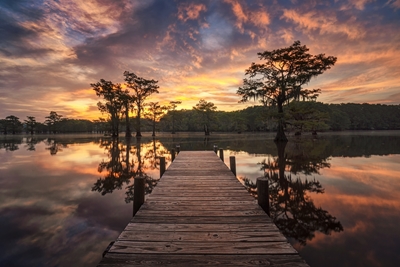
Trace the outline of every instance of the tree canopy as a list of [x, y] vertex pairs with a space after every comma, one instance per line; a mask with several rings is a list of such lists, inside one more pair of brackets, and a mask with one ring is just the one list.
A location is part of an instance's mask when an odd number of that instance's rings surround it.
[[259, 59], [265, 62], [258, 64], [254, 63], [244, 72], [248, 78], [243, 79], [243, 86], [238, 89], [237, 94], [242, 96], [241, 102], [246, 102], [252, 99], [259, 99], [266, 106], [277, 106], [279, 117], [279, 123], [277, 135], [274, 141], [287, 141], [284, 131], [283, 110], [283, 105], [293, 100], [297, 100], [301, 97], [306, 98], [315, 98], [319, 94], [319, 89], [309, 90], [303, 89], [302, 86], [308, 83], [312, 78], [321, 74], [335, 64], [337, 58], [333, 56], [326, 56], [323, 54], [313, 55], [308, 53], [309, 49], [305, 45], [301, 45], [300, 41], [295, 41], [291, 46], [270, 51], [266, 51], [258, 53]]
[[140, 124], [141, 113], [145, 104], [145, 101], [147, 97], [154, 93], [159, 93], [158, 88], [160, 87], [157, 85], [158, 81], [151, 79], [151, 80], [143, 78], [138, 76], [132, 72], [125, 71], [123, 75], [125, 76], [125, 83], [130, 92], [131, 98], [136, 107], [137, 114], [136, 131], [136, 136], [139, 137], [141, 136], [141, 122]]
[[204, 99], [200, 99], [198, 103], [192, 108], [201, 114], [202, 116], [204, 128], [205, 135], [210, 135], [210, 123], [212, 119], [213, 115], [217, 108], [214, 104], [215, 103], [205, 101]]
[[122, 111], [124, 106], [121, 100], [123, 93], [122, 89], [120, 84], [115, 84], [110, 81], [108, 81], [101, 79], [101, 81], [91, 85], [97, 96], [102, 97], [106, 102], [98, 102], [98, 106], [99, 110], [103, 113], [108, 114], [110, 120], [111, 126], [111, 133], [113, 137], [118, 136], [119, 130], [119, 125]]

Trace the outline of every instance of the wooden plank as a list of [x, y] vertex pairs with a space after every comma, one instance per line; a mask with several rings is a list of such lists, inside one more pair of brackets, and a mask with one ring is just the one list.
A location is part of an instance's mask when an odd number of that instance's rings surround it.
[[153, 194], [145, 198], [151, 201], [160, 201], [158, 200], [165, 201], [200, 201], [207, 201], [211, 202], [226, 201], [226, 202], [233, 201], [247, 200], [250, 201], [254, 199], [250, 194], [246, 195], [224, 196], [219, 197], [217, 196], [203, 196], [185, 197], [166, 195], [159, 195]]
[[286, 238], [285, 238], [274, 229], [273, 230], [261, 232], [255, 232], [251, 231], [247, 232], [241, 231], [203, 231], [181, 232], [183, 231], [175, 232], [171, 232], [161, 230], [157, 231], [139, 232], [135, 230], [131, 231], [123, 231], [117, 240], [124, 241], [146, 241], [155, 242], [160, 240], [160, 236], [162, 236], [164, 241], [189, 241], [196, 242], [200, 240], [206, 242], [261, 242], [267, 240], [271, 241], [275, 241], [286, 242]]
[[[180, 216], [175, 217], [163, 216], [157, 216], [157, 222], [171, 223], [176, 224], [185, 224], [189, 223], [194, 224], [201, 224], [218, 223], [225, 224], [250, 223], [248, 224], [255, 223], [261, 223], [270, 221], [270, 218], [267, 216], [243, 216], [237, 217], [233, 216], [229, 217], [225, 216], [212, 216], [206, 217], [184, 216], [186, 217]], [[132, 222], [141, 223], [147, 223], [156, 222], [154, 216], [146, 216], [145, 214], [141, 214], [141, 216], [135, 216], [132, 220]]]
[[205, 257], [202, 255], [187, 255], [159, 254], [155, 256], [154, 254], [124, 254], [108, 253], [103, 259], [98, 266], [106, 267], [113, 266], [123, 267], [134, 266], [150, 267], [151, 266], [157, 267], [158, 266], [192, 267], [211, 266], [246, 267], [261, 266], [288, 267], [288, 266], [295, 267], [309, 267], [300, 256], [296, 255], [208, 255]]
[[180, 205], [185, 206], [189, 205], [193, 206], [208, 205], [206, 206], [221, 205], [222, 202], [225, 206], [226, 205], [238, 206], [241, 205], [249, 205], [247, 204], [253, 205], [257, 203], [256, 200], [252, 199], [244, 200], [232, 200], [223, 202], [214, 201], [212, 202], [201, 201], [183, 200], [166, 199], [162, 200], [157, 200], [147, 199], [144, 205], [144, 206], [167, 205], [174, 205], [178, 206]]
[[177, 210], [158, 210], [140, 209], [137, 214], [138, 216], [142, 215], [157, 217], [171, 216], [172, 217], [183, 217], [188, 216], [192, 217], [196, 216], [201, 217], [229, 217], [234, 216], [232, 217], [243, 216], [261, 216], [266, 218], [269, 218], [262, 209], [246, 210], [228, 210], [224, 211], [218, 210], [200, 210], [202, 211], [189, 209]]
[[220, 254], [229, 254], [233, 255], [242, 254], [250, 255], [261, 254], [297, 254], [297, 252], [288, 242], [207, 242], [203, 241], [191, 242], [186, 242], [182, 241], [178, 242], [167, 242], [163, 241], [157, 242], [139, 241], [141, 242], [133, 241], [116, 241], [109, 251], [111, 253], [141, 253], [162, 254], [166, 253], [171, 254], [185, 254], [194, 255], [198, 254], [205, 255], [209, 254], [213, 255]]
[[134, 231], [138, 232], [153, 231], [157, 232], [162, 231], [166, 232], [170, 231], [183, 232], [181, 231], [193, 232], [197, 232], [204, 231], [202, 232], [216, 231], [220, 232], [224, 231], [231, 232], [235, 231], [239, 231], [250, 232], [248, 231], [257, 232], [263, 232], [278, 231], [277, 226], [270, 221], [268, 222], [248, 224], [246, 223], [228, 224], [222, 224], [218, 223], [212, 224], [179, 224], [157, 223], [152, 222], [148, 223], [140, 223], [130, 222], [127, 226], [124, 231]]
[[154, 202], [153, 205], [147, 203], [142, 206], [143, 210], [154, 211], [173, 211], [190, 210], [188, 209], [199, 211], [218, 211], [222, 212], [227, 211], [236, 211], [240, 210], [251, 211], [260, 211], [260, 208], [258, 207], [252, 202], [246, 205], [242, 204], [241, 206], [229, 204], [230, 205], [221, 205], [217, 203], [214, 205], [195, 205], [195, 203], [191, 202], [190, 205], [172, 205], [168, 203], [162, 202]]

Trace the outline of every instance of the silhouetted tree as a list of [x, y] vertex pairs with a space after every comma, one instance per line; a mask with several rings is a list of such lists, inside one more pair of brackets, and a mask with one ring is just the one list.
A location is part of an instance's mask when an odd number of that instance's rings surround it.
[[172, 134], [175, 134], [175, 121], [176, 109], [177, 105], [183, 103], [180, 101], [170, 101], [169, 104], [170, 104], [168, 108], [170, 113], [171, 113], [172, 119]]
[[145, 117], [151, 120], [152, 122], [152, 136], [155, 136], [156, 122], [158, 122], [161, 117], [164, 113], [165, 110], [167, 110], [167, 108], [166, 106], [162, 106], [158, 103], [160, 102], [151, 102], [147, 104], [148, 108], [147, 112], [145, 113]]
[[35, 117], [31, 116], [27, 116], [28, 119], [24, 120], [25, 124], [26, 124], [27, 130], [32, 136], [33, 134], [37, 123]]
[[203, 121], [205, 135], [210, 135], [210, 123], [212, 119], [213, 115], [217, 108], [214, 104], [215, 103], [205, 101], [204, 99], [200, 99], [199, 103], [195, 104], [197, 105], [192, 108], [195, 110], [199, 113], [201, 114]]
[[11, 131], [11, 132], [13, 135], [16, 134], [17, 131], [19, 131], [22, 125], [22, 124], [19, 120], [19, 118], [13, 115], [11, 115], [6, 117], [6, 124]]
[[279, 116], [278, 129], [275, 141], [281, 141], [288, 142], [284, 132], [283, 109], [283, 105], [291, 100], [298, 100], [300, 96], [304, 96], [307, 92], [312, 95], [316, 93], [314, 90], [304, 91], [302, 86], [308, 83], [312, 78], [321, 74], [332, 67], [338, 58], [331, 56], [325, 56], [324, 54], [312, 55], [308, 53], [309, 49], [305, 46], [301, 46], [300, 41], [295, 41], [291, 46], [275, 50], [258, 53], [260, 60], [265, 60], [265, 62], [260, 64], [252, 63], [245, 73], [250, 77], [243, 80], [243, 87], [239, 87], [237, 94], [242, 96], [241, 102], [246, 102], [252, 99], [260, 99], [263, 104], [267, 106], [277, 106]]
[[129, 91], [131, 99], [136, 106], [137, 116], [136, 121], [137, 119], [136, 128], [136, 136], [139, 137], [141, 136], [141, 125], [140, 121], [141, 117], [141, 112], [145, 104], [145, 101], [147, 97], [154, 93], [159, 93], [158, 88], [160, 87], [157, 85], [158, 81], [154, 80], [148, 80], [138, 76], [136, 74], [126, 71], [124, 73], [125, 79], [125, 83]]
[[58, 114], [54, 111], [51, 111], [49, 116], [44, 117], [46, 118], [45, 122], [48, 127], [50, 132], [52, 131], [54, 134], [57, 133], [58, 129], [58, 125], [61, 120], [63, 116]]
[[122, 100], [124, 93], [121, 88], [121, 84], [114, 84], [110, 81], [106, 81], [102, 78], [99, 82], [91, 85], [96, 93], [96, 95], [103, 98], [106, 102], [98, 102], [97, 106], [101, 112], [107, 114], [109, 117], [111, 125], [111, 133], [112, 137], [117, 137], [119, 133], [119, 127], [121, 115], [122, 109], [123, 111], [124, 104]]

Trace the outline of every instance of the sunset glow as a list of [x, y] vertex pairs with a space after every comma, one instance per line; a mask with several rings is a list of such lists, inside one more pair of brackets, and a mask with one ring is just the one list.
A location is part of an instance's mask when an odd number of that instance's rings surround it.
[[238, 110], [257, 103], [240, 104], [236, 91], [241, 85], [245, 70], [253, 62], [259, 62], [257, 52], [287, 47], [297, 40], [308, 46], [313, 54], [323, 53], [339, 58], [334, 67], [311, 82], [307, 88], [321, 88], [322, 92], [318, 100], [327, 103], [367, 103], [400, 104], [400, 64], [398, 58], [400, 54], [399, 14], [400, 0], [376, 1], [355, 0], [337, 1], [241, 1], [235, 0], [205, 1], [123, 0], [119, 1], [36, 0], [32, 1], [3, 1], [0, 5], [0, 24], [2, 35], [0, 41], [0, 118], [12, 115], [22, 118], [33, 115], [40, 121], [53, 110], [65, 117], [96, 119], [101, 116], [96, 105], [99, 100], [89, 85], [103, 79], [123, 84], [123, 72], [127, 70], [145, 78], [159, 80], [160, 93], [152, 95], [147, 101], [166, 104], [170, 101], [182, 101], [178, 108], [190, 109], [201, 99], [212, 102], [221, 110]]

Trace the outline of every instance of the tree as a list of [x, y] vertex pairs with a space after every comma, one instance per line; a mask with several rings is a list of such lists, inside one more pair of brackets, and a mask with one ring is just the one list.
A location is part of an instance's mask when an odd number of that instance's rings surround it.
[[132, 101], [136, 106], [137, 111], [137, 115], [136, 136], [139, 137], [141, 136], [140, 125], [141, 112], [145, 104], [144, 100], [145, 101], [147, 97], [154, 93], [159, 93], [158, 88], [160, 87], [157, 85], [158, 81], [154, 80], [148, 80], [138, 76], [136, 74], [126, 71], [122, 74], [125, 76], [125, 83], [128, 89], [130, 89]]
[[36, 125], [37, 122], [36, 121], [35, 117], [31, 116], [27, 116], [28, 119], [23, 121], [25, 122], [27, 129], [27, 131], [30, 132], [31, 135], [33, 135]]
[[121, 102], [122, 100], [122, 105], [124, 109], [123, 113], [125, 114], [125, 120], [126, 128], [125, 137], [130, 138], [131, 136], [130, 120], [129, 113], [131, 111], [133, 111], [133, 103], [134, 101], [132, 96], [130, 95], [129, 94], [129, 90], [124, 90], [126, 91], [123, 91], [120, 97]]
[[3, 119], [0, 119], [0, 127], [1, 133], [2, 131], [4, 135], [8, 135], [7, 134], [8, 123], [7, 120]]
[[102, 78], [99, 83], [91, 84], [97, 96], [102, 97], [107, 102], [98, 102], [97, 106], [102, 113], [108, 114], [111, 126], [111, 133], [112, 137], [117, 137], [119, 133], [119, 125], [124, 102], [121, 99], [124, 94], [121, 88], [121, 84], [114, 84], [110, 81], [106, 81]]
[[148, 108], [147, 112], [144, 115], [152, 121], [152, 136], [156, 136], [155, 135], [156, 122], [158, 122], [163, 114], [164, 114], [164, 111], [168, 109], [167, 108], [166, 106], [162, 106], [158, 103], [160, 102], [151, 102], [147, 104]]
[[22, 124], [19, 120], [19, 118], [13, 115], [11, 115], [6, 117], [6, 125], [8, 125], [11, 130], [11, 131], [13, 135], [21, 128]]
[[175, 120], [176, 110], [175, 110], [177, 106], [177, 105], [183, 103], [180, 101], [170, 101], [169, 104], [170, 104], [169, 109], [171, 113], [172, 117], [172, 134], [175, 134]]
[[51, 111], [49, 116], [45, 117], [46, 118], [45, 122], [48, 126], [50, 131], [53, 131], [54, 135], [58, 130], [58, 124], [63, 116], [62, 115], [58, 115], [57, 112], [53, 111]]
[[202, 115], [203, 122], [205, 135], [210, 135], [210, 123], [212, 119], [213, 113], [216, 111], [217, 107], [213, 104], [215, 103], [205, 101], [204, 99], [200, 99], [199, 103], [197, 103], [195, 107], [192, 108]]
[[321, 74], [335, 64], [337, 58], [332, 56], [325, 56], [324, 54], [312, 55], [308, 53], [309, 49], [305, 45], [301, 46], [300, 41], [295, 41], [292, 45], [288, 47], [270, 51], [265, 51], [258, 54], [260, 60], [265, 60], [265, 62], [260, 64], [253, 63], [244, 73], [250, 77], [243, 80], [243, 86], [238, 89], [237, 94], [242, 96], [241, 102], [246, 102], [252, 99], [260, 99], [263, 104], [267, 106], [277, 106], [278, 112], [278, 129], [275, 141], [288, 142], [284, 132], [283, 105], [293, 100], [297, 100], [302, 96], [308, 97], [307, 92], [315, 96], [315, 90], [307, 91], [301, 87], [308, 83], [312, 78]]

